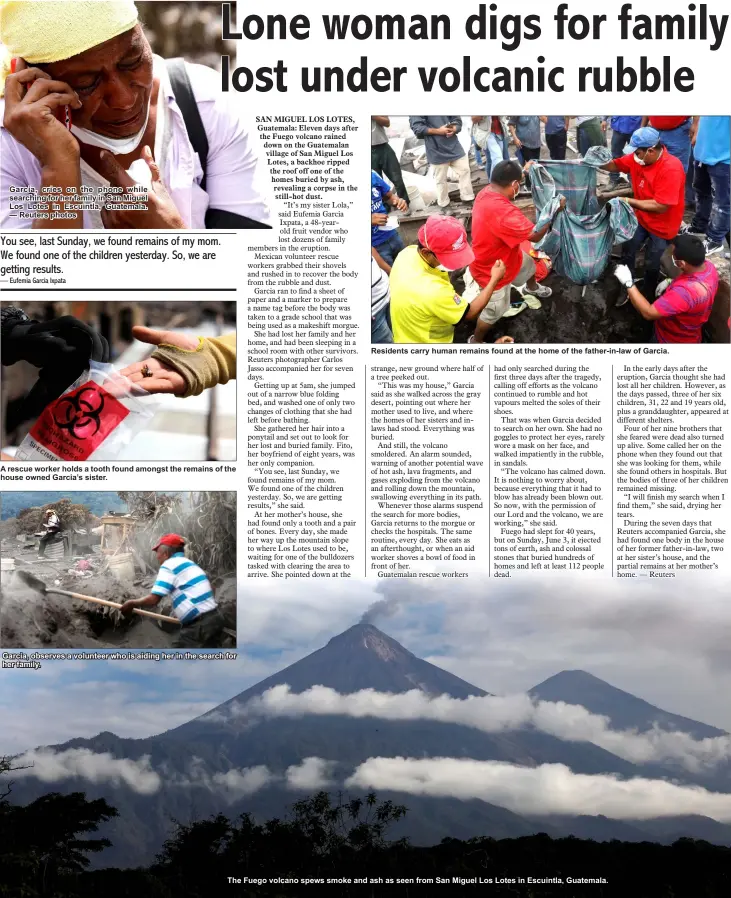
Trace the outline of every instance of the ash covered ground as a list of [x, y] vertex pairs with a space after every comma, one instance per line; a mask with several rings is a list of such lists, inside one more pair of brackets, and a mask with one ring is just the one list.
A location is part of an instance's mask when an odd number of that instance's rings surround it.
[[65, 596], [50, 594], [43, 595], [26, 585], [17, 575], [17, 570], [28, 570], [48, 586], [118, 602], [147, 594], [151, 583], [137, 583], [122, 584], [109, 574], [99, 573], [83, 578], [68, 573], [69, 562], [55, 562], [38, 562], [32, 566], [21, 563], [14, 572], [3, 571], [0, 589], [0, 644], [5, 648], [170, 648], [175, 634], [164, 632], [155, 621], [135, 615], [128, 619], [122, 617], [116, 610]]
[[[36, 550], [11, 545], [14, 540], [3, 540], [2, 556], [14, 559], [16, 571], [3, 571], [0, 586], [0, 645], [4, 648], [47, 648], [70, 649], [99, 648], [139, 648], [170, 649], [179, 629], [176, 625], [163, 623], [162, 629], [155, 620], [134, 615], [124, 619], [117, 610], [65, 596], [39, 593], [25, 584], [17, 575], [17, 571], [27, 571], [44, 582], [47, 588], [56, 588], [121, 603], [130, 598], [137, 598], [148, 594], [155, 578], [145, 577], [122, 583], [108, 573], [98, 572], [83, 577], [69, 571], [74, 569], [70, 560], [42, 561], [35, 559]], [[235, 611], [236, 595], [235, 578], [223, 582], [215, 593], [228, 627], [235, 631], [236, 624]], [[163, 603], [150, 610], [168, 615], [171, 609]]]

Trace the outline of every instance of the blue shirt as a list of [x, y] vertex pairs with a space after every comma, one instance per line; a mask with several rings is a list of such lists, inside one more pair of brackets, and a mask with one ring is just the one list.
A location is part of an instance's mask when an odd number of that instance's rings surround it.
[[539, 116], [510, 116], [508, 120], [509, 124], [515, 127], [517, 137], [524, 145], [530, 149], [539, 149], [541, 145], [540, 134], [540, 120]]
[[547, 116], [547, 120], [545, 124], [545, 131], [546, 135], [554, 134], [566, 131], [565, 121], [566, 117], [564, 116]]
[[458, 134], [461, 130], [462, 126], [461, 116], [447, 116], [410, 116], [408, 121], [415, 136], [424, 140], [428, 164], [435, 165], [449, 163], [465, 156], [465, 152], [456, 135], [451, 137], [427, 134], [428, 130], [442, 127], [453, 123]]
[[640, 128], [642, 120], [642, 116], [612, 116], [608, 118], [612, 130], [623, 134], [633, 134], [636, 130]]
[[[371, 214], [380, 213], [388, 214], [388, 208], [384, 202], [384, 198], [392, 189], [375, 171], [371, 171]], [[390, 232], [381, 230], [378, 226], [372, 226], [372, 246], [378, 246], [386, 241], [390, 235]]]
[[730, 129], [731, 117], [727, 116], [701, 116], [699, 123], [695, 145], [693, 149], [694, 159], [709, 166], [721, 163], [729, 164], [731, 159], [730, 147], [731, 141]]
[[188, 624], [203, 614], [217, 607], [209, 580], [201, 568], [182, 553], [178, 551], [161, 564], [156, 581], [151, 590], [152, 594], [162, 597], [170, 595], [172, 599], [172, 612], [183, 624]]

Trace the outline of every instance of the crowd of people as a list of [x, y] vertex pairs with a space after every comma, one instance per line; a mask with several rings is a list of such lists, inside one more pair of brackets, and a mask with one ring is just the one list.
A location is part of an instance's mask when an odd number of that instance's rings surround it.
[[[630, 305], [654, 326], [653, 340], [662, 343], [700, 343], [720, 283], [717, 268], [707, 257], [728, 251], [730, 213], [729, 206], [730, 121], [729, 116], [472, 116], [470, 143], [478, 166], [484, 167], [488, 183], [475, 197], [468, 149], [458, 137], [464, 125], [462, 116], [411, 116], [408, 121], [415, 137], [422, 140], [436, 189], [437, 214], [429, 216], [419, 230], [417, 243], [405, 247], [398, 230], [399, 212], [408, 216], [409, 198], [395, 153], [388, 143], [389, 117], [372, 116], [372, 343], [451, 343], [460, 322], [475, 322], [470, 342], [485, 342], [496, 322], [529, 309], [539, 309], [553, 291], [540, 281], [551, 267], [541, 263], [540, 244], [566, 206], [563, 196], [550, 219], [538, 226], [515, 205], [519, 194], [526, 193], [529, 169], [539, 161], [544, 138], [550, 160], [565, 161], [571, 122], [575, 118], [576, 148], [581, 159], [597, 147], [610, 148], [609, 161], [596, 166], [610, 175], [601, 195], [605, 200], [620, 194], [638, 219], [634, 236], [623, 244], [614, 274], [623, 288], [616, 306]], [[471, 236], [449, 200], [449, 169], [455, 172], [461, 201], [471, 203]], [[662, 263], [672, 249], [673, 278], [662, 278]], [[644, 250], [643, 277], [637, 278], [636, 262]], [[453, 285], [461, 270], [465, 286], [461, 295]], [[684, 223], [686, 209], [695, 208], [692, 220]]]

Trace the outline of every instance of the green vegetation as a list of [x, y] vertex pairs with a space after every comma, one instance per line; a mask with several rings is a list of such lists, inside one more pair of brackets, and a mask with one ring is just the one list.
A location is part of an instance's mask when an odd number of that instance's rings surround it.
[[[242, 898], [295, 898], [323, 891], [330, 896], [447, 896], [467, 890], [470, 895], [488, 888], [494, 898], [546, 898], [559, 894], [577, 898], [605, 898], [619, 894], [626, 898], [720, 898], [731, 893], [731, 849], [684, 838], [669, 846], [654, 843], [600, 842], [573, 838], [553, 839], [544, 834], [512, 839], [445, 839], [438, 845], [425, 848], [387, 839], [389, 827], [407, 813], [406, 808], [371, 794], [360, 800], [321, 792], [294, 803], [288, 817], [259, 824], [246, 812], [233, 821], [221, 813], [192, 823], [175, 823], [173, 831], [150, 868], [89, 870], [89, 857], [110, 845], [109, 839], [92, 837], [98, 828], [119, 814], [102, 799], [88, 801], [82, 793], [44, 795], [24, 807], [10, 804], [8, 787], [0, 793], [0, 895], [4, 898], [99, 898], [203, 898], [230, 890], [229, 876], [243, 880], [233, 888]], [[13, 773], [11, 761], [0, 758], [0, 773]], [[247, 884], [245, 878], [265, 881], [257, 885]], [[304, 879], [321, 881], [304, 887]]]

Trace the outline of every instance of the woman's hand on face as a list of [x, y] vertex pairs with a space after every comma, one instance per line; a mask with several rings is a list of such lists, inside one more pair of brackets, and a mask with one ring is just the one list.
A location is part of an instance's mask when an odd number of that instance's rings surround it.
[[[147, 205], [147, 209], [143, 211], [122, 211], [103, 209], [101, 215], [105, 229], [185, 229], [186, 225], [171, 198], [161, 178], [159, 170], [149, 147], [145, 146], [142, 152], [142, 158], [150, 169], [152, 182], [145, 198], [138, 201]], [[135, 187], [135, 183], [120, 164], [112, 153], [103, 150], [100, 156], [100, 174], [107, 178], [112, 186], [128, 189]]]
[[65, 105], [78, 110], [83, 106], [76, 92], [65, 82], [53, 80], [47, 73], [38, 68], [28, 67], [24, 60], [18, 59], [15, 73], [7, 77], [5, 85], [5, 105], [3, 125], [13, 137], [36, 157], [43, 168], [62, 170], [70, 164], [79, 165], [80, 152], [78, 142], [57, 116]]

